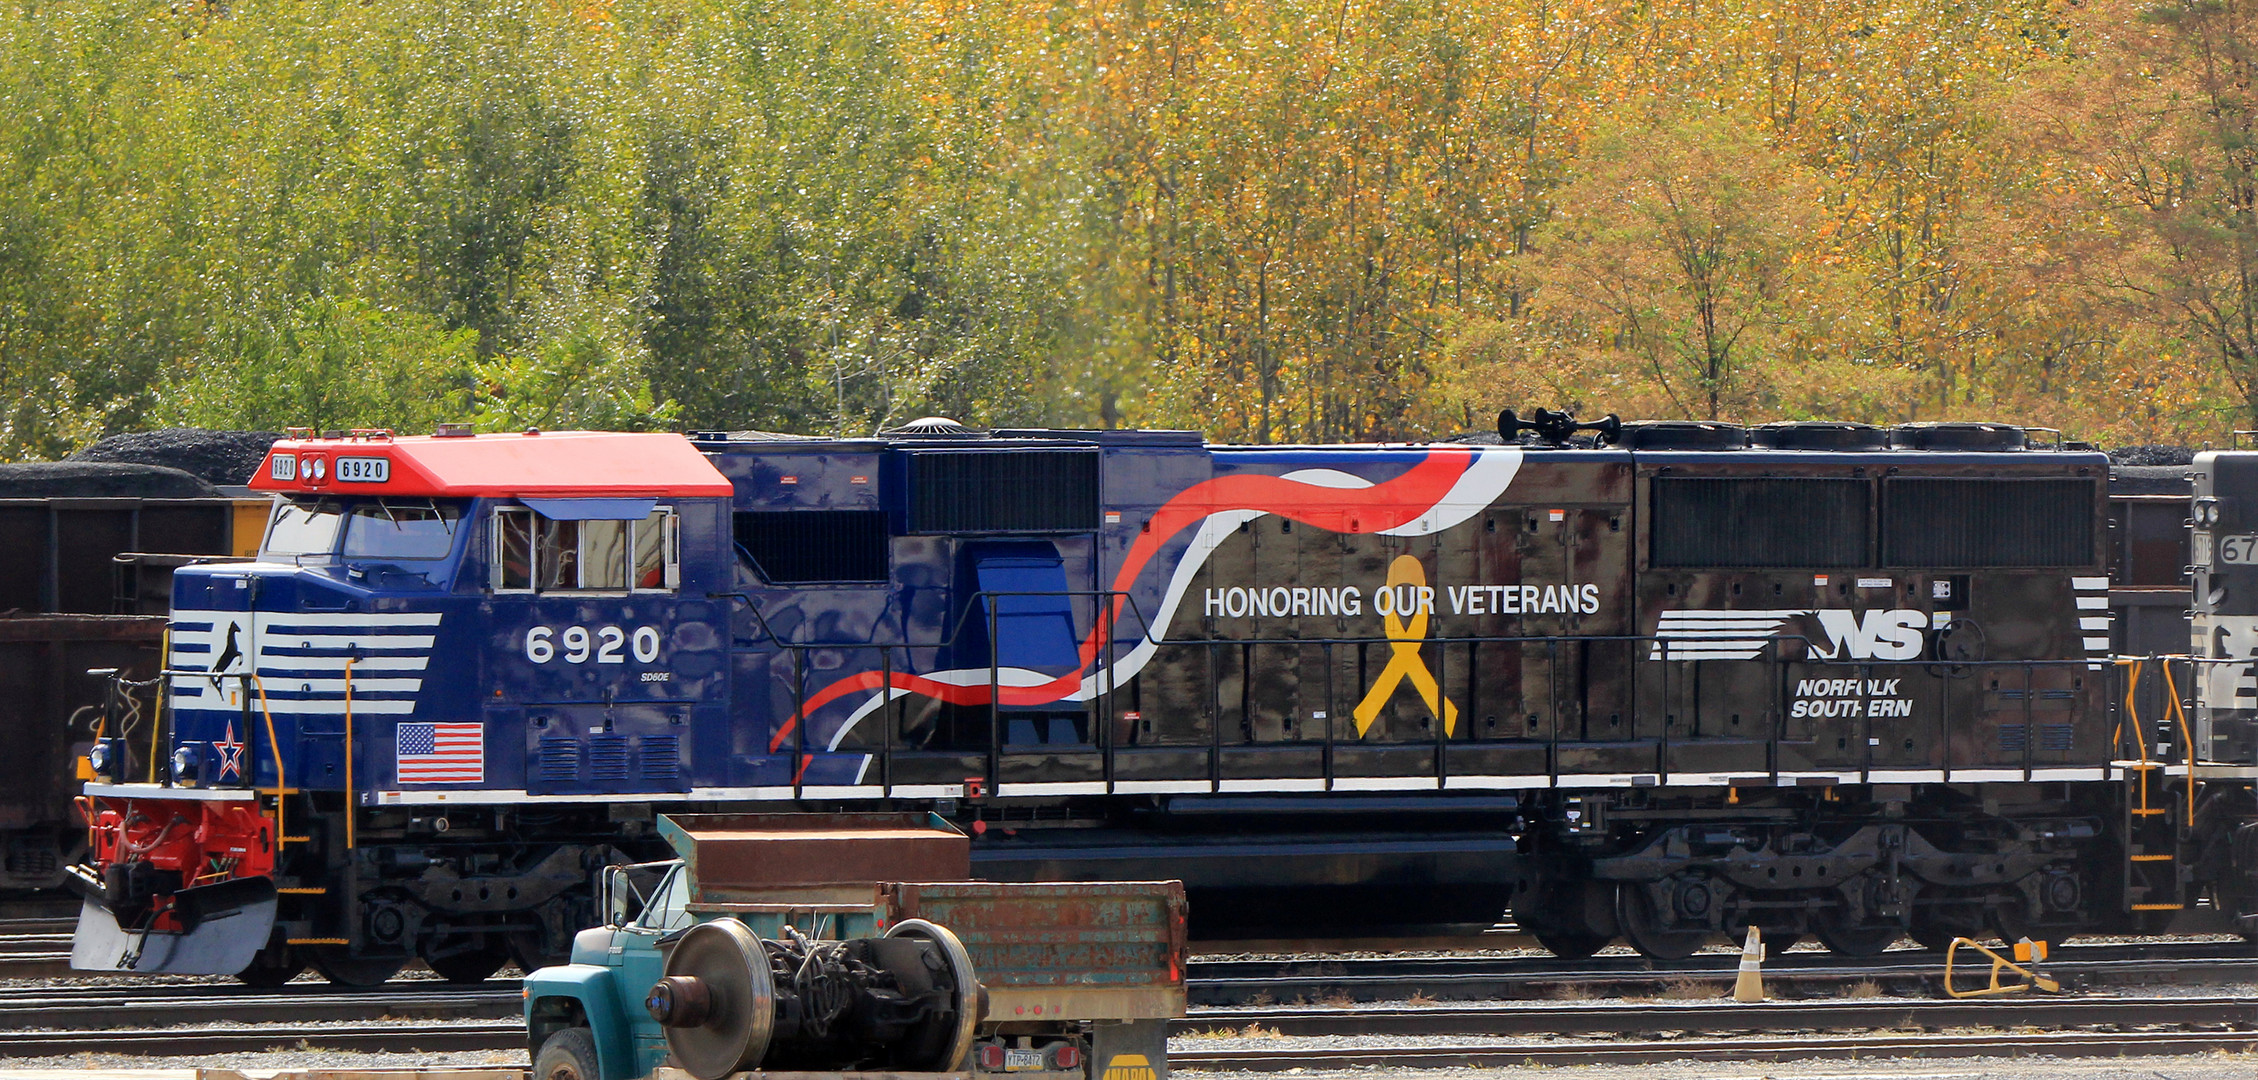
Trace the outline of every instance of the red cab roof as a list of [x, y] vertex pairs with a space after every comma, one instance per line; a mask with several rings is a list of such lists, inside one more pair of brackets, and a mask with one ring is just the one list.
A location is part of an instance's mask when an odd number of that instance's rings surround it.
[[256, 490], [295, 493], [468, 497], [728, 496], [733, 485], [679, 433], [564, 432], [393, 437], [383, 433], [356, 433], [346, 438], [294, 438], [277, 441], [248, 485]]

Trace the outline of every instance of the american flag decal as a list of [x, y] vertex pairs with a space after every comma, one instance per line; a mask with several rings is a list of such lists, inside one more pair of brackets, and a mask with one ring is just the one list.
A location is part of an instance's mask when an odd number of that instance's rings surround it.
[[476, 783], [484, 781], [483, 725], [478, 723], [400, 723], [396, 730], [397, 780], [401, 784], [424, 783]]

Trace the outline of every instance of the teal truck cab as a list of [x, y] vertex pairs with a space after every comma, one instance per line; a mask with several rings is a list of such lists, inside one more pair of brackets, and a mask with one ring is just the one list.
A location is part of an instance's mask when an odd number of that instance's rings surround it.
[[967, 838], [933, 814], [662, 815], [658, 828], [681, 858], [671, 862], [606, 868], [601, 889], [608, 923], [577, 935], [569, 964], [538, 969], [525, 978], [525, 1007], [535, 1080], [750, 1080], [757, 1077], [1010, 1076], [1024, 1080], [1166, 1080], [1166, 1022], [1184, 1014], [1185, 903], [1180, 882], [1002, 884], [970, 881]]

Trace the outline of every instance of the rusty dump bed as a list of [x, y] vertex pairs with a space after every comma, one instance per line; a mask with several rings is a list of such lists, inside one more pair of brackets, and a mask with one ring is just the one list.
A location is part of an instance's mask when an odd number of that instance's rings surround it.
[[989, 1022], [1050, 1019], [1128, 1020], [1173, 1018], [1184, 1014], [1185, 897], [1180, 881], [1093, 883], [920, 883], [889, 886], [896, 918], [918, 918], [950, 928], [964, 944], [980, 980], [990, 993]]
[[729, 814], [665, 815], [658, 820], [661, 835], [689, 865], [694, 885], [692, 904], [757, 901], [786, 888], [805, 896], [807, 886], [867, 884], [882, 881], [969, 879], [969, 840], [936, 815], [920, 812], [842, 814]]
[[698, 914], [797, 918], [850, 913], [871, 915], [881, 927], [914, 918], [939, 924], [959, 936], [990, 999], [989, 1022], [1160, 1019], [1184, 1015], [1185, 901], [1181, 882], [1009, 883], [969, 881], [969, 848], [965, 836], [933, 814], [661, 815], [658, 829], [689, 866], [692, 883], [688, 908]]

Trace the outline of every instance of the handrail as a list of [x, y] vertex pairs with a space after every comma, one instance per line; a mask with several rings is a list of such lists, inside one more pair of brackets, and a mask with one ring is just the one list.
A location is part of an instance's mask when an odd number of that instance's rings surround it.
[[[276, 767], [277, 781], [273, 793], [276, 798], [276, 848], [278, 852], [287, 840], [285, 821], [286, 783], [280, 743], [276, 734], [272, 715], [261, 678], [254, 672], [246, 672], [246, 676], [257, 689], [260, 707], [269, 737], [269, 751]], [[246, 783], [255, 787], [255, 753], [246, 764]]]
[[[347, 851], [353, 850], [356, 842], [354, 804], [358, 797], [354, 782], [354, 763], [357, 756], [353, 724], [353, 665], [359, 658], [357, 654], [347, 656], [343, 668], [344, 694], [344, 712], [343, 716], [344, 734], [343, 749], [345, 769], [344, 784], [346, 798], [345, 827], [345, 847]], [[278, 785], [280, 780], [278, 761]]]
[[2177, 693], [2176, 684], [2169, 661], [2162, 664], [2170, 710], [2176, 721], [2181, 735], [2183, 756], [2187, 771], [2187, 816], [2182, 823], [2183, 829], [2193, 826], [2196, 794], [2196, 763], [2198, 754], [2186, 721], [2185, 712]]

